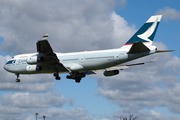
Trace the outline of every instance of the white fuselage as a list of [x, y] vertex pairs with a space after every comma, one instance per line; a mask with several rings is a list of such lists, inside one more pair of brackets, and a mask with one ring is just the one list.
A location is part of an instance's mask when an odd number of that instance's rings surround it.
[[[155, 53], [156, 46], [152, 46], [148, 49], [150, 49], [150, 52], [146, 52], [135, 54], [127, 54], [127, 50], [129, 50], [129, 48], [127, 49], [123, 49], [126, 47], [123, 47], [119, 49], [104, 50], [96, 51], [86, 51], [82, 52], [66, 53], [54, 53], [56, 54], [58, 58], [60, 63], [61, 63], [66, 67], [73, 71], [83, 72], [91, 70], [96, 70], [103, 69], [118, 65], [135, 59], [145, 56]], [[4, 69], [5, 69], [10, 72], [17, 74], [29, 74], [48, 73], [54, 73], [55, 71], [54, 66], [48, 65], [46, 63], [28, 64], [27, 62], [27, 58], [33, 56], [37, 55], [37, 53], [32, 53], [30, 54], [23, 54], [14, 56], [13, 59], [10, 60], [5, 64]], [[43, 70], [39, 71], [30, 70], [38, 64], [41, 64]], [[59, 70], [59, 73], [64, 73], [68, 71], [63, 70]]]

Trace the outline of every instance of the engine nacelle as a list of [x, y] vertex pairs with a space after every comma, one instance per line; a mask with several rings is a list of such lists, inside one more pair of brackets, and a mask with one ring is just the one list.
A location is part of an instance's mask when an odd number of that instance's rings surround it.
[[119, 70], [114, 70], [110, 71], [104, 71], [103, 75], [104, 73], [104, 76], [108, 77], [109, 76], [113, 76], [119, 74]]
[[42, 70], [42, 66], [38, 65], [28, 65], [26, 68], [27, 71], [30, 72], [41, 71]]
[[36, 64], [42, 62], [43, 62], [43, 57], [33, 56], [27, 58], [27, 63], [30, 64]]

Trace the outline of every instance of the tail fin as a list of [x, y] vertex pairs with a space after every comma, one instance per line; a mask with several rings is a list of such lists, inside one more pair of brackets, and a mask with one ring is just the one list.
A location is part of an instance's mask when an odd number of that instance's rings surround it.
[[151, 16], [141, 28], [133, 35], [125, 45], [131, 45], [136, 42], [141, 42], [145, 44], [152, 45], [152, 42], [154, 38], [156, 32], [160, 21], [162, 16], [163, 15], [154, 15], [156, 16]]

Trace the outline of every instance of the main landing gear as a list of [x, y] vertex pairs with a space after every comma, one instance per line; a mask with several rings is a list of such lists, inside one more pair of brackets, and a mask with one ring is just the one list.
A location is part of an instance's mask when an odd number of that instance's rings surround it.
[[[70, 73], [70, 75], [67, 75], [66, 78], [69, 79], [74, 79], [76, 83], [80, 83], [81, 79], [86, 76], [84, 73]], [[56, 80], [60, 80], [61, 78], [60, 76], [59, 78], [59, 73], [57, 72], [53, 74]]]
[[20, 82], [19, 75], [20, 74], [16, 74], [17, 78], [15, 81], [18, 82]]
[[54, 76], [56, 80], [60, 80], [62, 78], [60, 77], [58, 72], [57, 72], [53, 74], [55, 75]]
[[69, 79], [74, 79], [76, 83], [80, 83], [81, 79], [86, 76], [84, 73], [73, 73], [75, 74], [67, 75], [66, 78]]

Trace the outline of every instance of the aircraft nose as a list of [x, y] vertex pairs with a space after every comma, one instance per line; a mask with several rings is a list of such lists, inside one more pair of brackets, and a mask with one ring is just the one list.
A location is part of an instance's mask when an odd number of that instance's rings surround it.
[[8, 65], [5, 64], [3, 67], [6, 71], [10, 72], [11, 71]]
[[3, 67], [6, 71], [8, 69], [7, 66], [8, 65], [4, 65]]
[[11, 60], [7, 62], [3, 67], [6, 71], [11, 72], [13, 72], [13, 64], [14, 60]]

